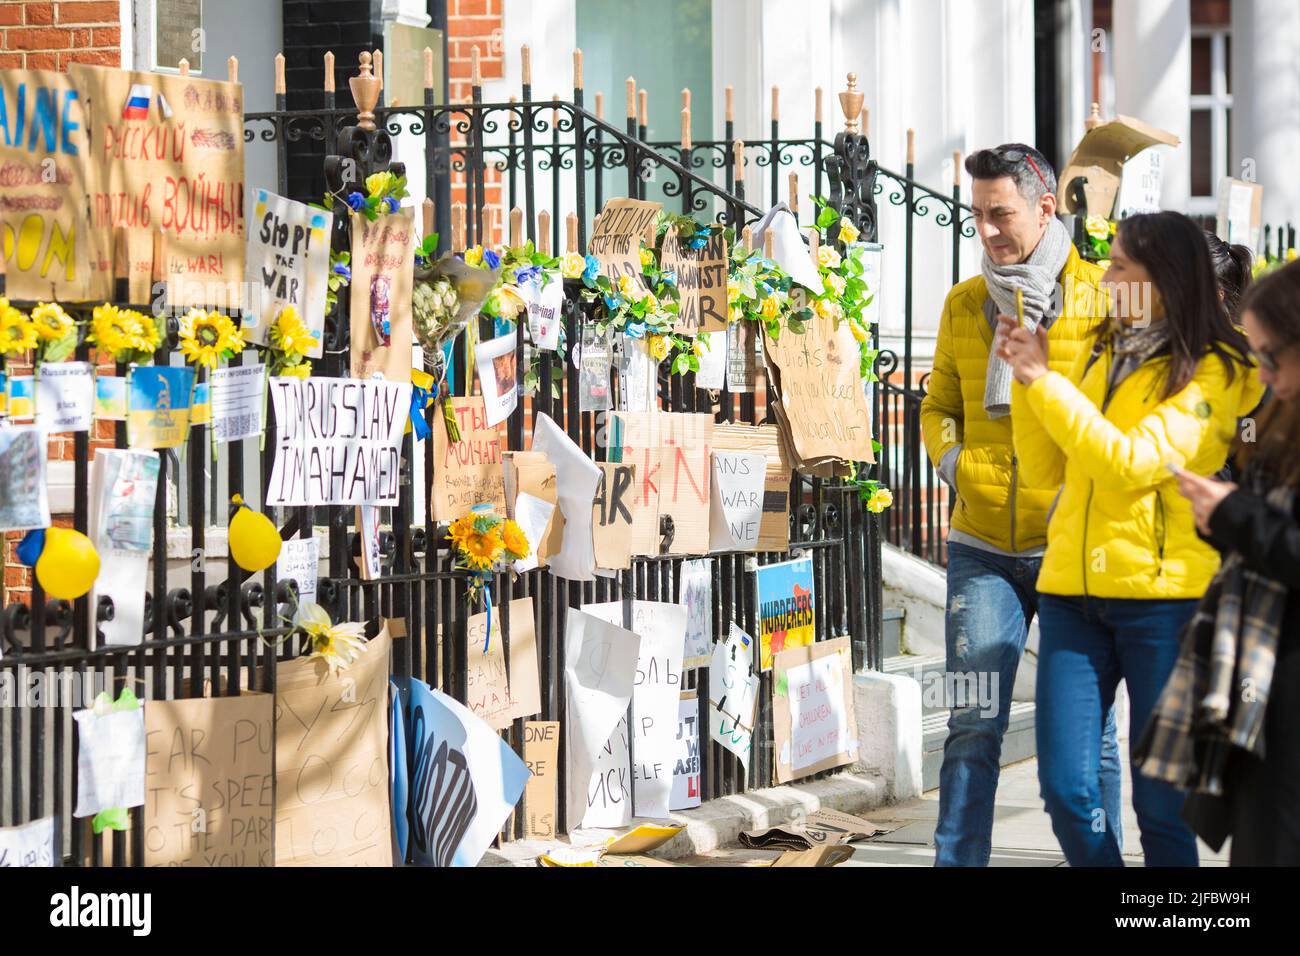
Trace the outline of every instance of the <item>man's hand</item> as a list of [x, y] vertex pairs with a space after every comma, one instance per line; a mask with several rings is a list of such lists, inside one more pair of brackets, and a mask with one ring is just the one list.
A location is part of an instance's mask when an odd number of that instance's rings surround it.
[[1048, 348], [1047, 330], [1040, 326], [1035, 332], [1020, 327], [1015, 318], [1000, 313], [997, 317], [999, 325], [994, 344], [996, 354], [1011, 365], [1016, 380], [1027, 386], [1050, 371], [1047, 364]]
[[1209, 522], [1212, 515], [1224, 498], [1237, 489], [1237, 484], [1202, 477], [1183, 469], [1175, 471], [1180, 493], [1190, 501], [1197, 527], [1205, 535], [1210, 535]]

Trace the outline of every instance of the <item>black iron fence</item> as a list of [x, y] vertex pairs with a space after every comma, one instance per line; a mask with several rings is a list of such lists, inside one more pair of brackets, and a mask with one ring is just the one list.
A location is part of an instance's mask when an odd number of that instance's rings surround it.
[[[258, 504], [273, 465], [275, 422], [268, 421], [265, 443], [234, 442], [213, 457], [206, 425], [195, 425], [180, 456], [162, 452], [143, 634], [136, 646], [105, 645], [98, 627], [115, 612], [106, 599], [92, 612], [85, 597], [69, 602], [50, 598], [33, 579], [29, 601], [11, 601], [0, 613], [0, 686], [11, 691], [0, 710], [0, 826], [55, 815], [57, 854], [72, 863], [134, 865], [144, 860], [142, 809], [132, 809], [130, 830], [93, 834], [89, 820], [73, 818], [78, 743], [72, 714], [85, 701], [65, 692], [24, 701], [25, 688], [76, 684], [161, 699], [275, 690], [275, 663], [303, 652], [284, 624], [300, 583], [276, 578], [275, 566], [253, 576], [226, 560], [220, 528], [227, 523], [225, 501], [234, 493]], [[633, 120], [621, 131], [586, 110], [580, 88], [569, 102], [535, 102], [527, 85], [518, 102], [484, 103], [476, 85], [470, 104], [437, 104], [376, 110], [376, 130], [364, 130], [328, 93], [324, 110], [290, 112], [281, 92], [276, 111], [246, 116], [245, 141], [275, 148], [278, 189], [287, 193], [289, 144], [305, 137], [326, 143], [326, 184], [340, 196], [375, 170], [392, 169], [394, 137], [422, 139], [427, 195], [448, 195], [451, 180], [464, 180], [466, 246], [489, 237], [488, 181], [499, 175], [511, 204], [523, 207], [528, 238], [539, 242], [547, 201], [569, 201], [577, 219], [577, 249], [585, 249], [588, 220], [608, 196], [642, 195], [652, 180], [686, 212], [741, 228], [761, 215], [746, 199], [744, 165], [729, 168], [721, 183], [701, 173], [705, 145], [677, 157], [647, 142]], [[467, 684], [467, 585], [439, 529], [414, 493], [432, 487], [432, 454], [409, 434], [403, 442], [400, 504], [382, 512], [382, 577], [361, 581], [355, 508], [266, 508], [285, 539], [325, 535], [317, 599], [339, 620], [404, 619], [406, 636], [395, 641], [395, 673], [416, 676], [463, 700]], [[790, 550], [812, 555], [817, 592], [816, 631], [821, 638], [850, 635], [856, 668], [881, 666], [880, 524], [845, 482], [794, 474], [790, 486]], [[635, 558], [631, 570], [589, 584], [560, 580], [544, 570], [497, 578], [493, 589], [508, 657], [510, 599], [532, 596], [541, 676], [541, 719], [565, 720], [563, 638], [567, 609], [598, 601], [680, 598], [681, 558]], [[603, 458], [600, 415], [580, 410], [577, 366], [553, 379], [551, 352], [540, 355], [542, 387], [509, 418], [509, 447], [525, 448], [536, 416], [548, 414], [595, 459]], [[847, 132], [824, 144], [819, 132], [809, 147], [818, 184], [874, 238], [874, 166], [863, 137]], [[702, 796], [707, 799], [772, 784], [771, 685], [765, 676], [748, 773], [734, 756], [701, 736]], [[665, 365], [658, 378], [658, 404], [663, 410], [712, 413], [719, 422], [775, 421], [761, 373], [754, 393], [697, 389], [692, 375], [670, 376]], [[786, 553], [723, 554], [712, 559], [714, 637], [726, 634], [732, 621], [757, 634], [755, 567], [787, 557]], [[344, 289], [326, 322], [325, 351], [315, 373], [345, 377], [348, 367], [348, 297]], [[72, 526], [87, 530], [91, 436], [74, 435]], [[591, 316], [574, 287], [566, 289], [566, 341], [577, 342]], [[708, 668], [684, 674], [684, 686], [708, 701]], [[175, 320], [154, 361], [170, 365], [178, 354]], [[443, 251], [451, 247], [451, 212], [443, 202], [437, 209]], [[788, 154], [773, 130], [771, 162], [780, 167]], [[333, 243], [346, 249], [349, 231], [338, 216]], [[474, 378], [463, 363], [455, 380], [462, 394]], [[522, 752], [523, 720], [505, 735]], [[559, 208], [554, 208], [550, 246], [559, 249]], [[523, 815], [517, 813], [503, 840], [522, 834]], [[126, 448], [126, 426], [119, 422], [111, 444]], [[115, 291], [118, 305], [129, 304], [124, 280]], [[91, 360], [91, 346], [82, 341], [75, 357]], [[67, 307], [79, 319], [87, 318], [88, 305]], [[251, 347], [235, 363], [258, 362]], [[881, 474], [895, 473], [886, 455]]]

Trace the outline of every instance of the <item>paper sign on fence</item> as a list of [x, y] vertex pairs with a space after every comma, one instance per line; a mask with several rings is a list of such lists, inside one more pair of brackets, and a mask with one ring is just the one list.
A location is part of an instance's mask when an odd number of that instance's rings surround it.
[[53, 867], [56, 863], [54, 845], [55, 818], [45, 817], [17, 827], [0, 827], [0, 869], [11, 868], [26, 868]]
[[139, 645], [143, 640], [145, 594], [152, 543], [160, 460], [157, 452], [120, 449], [98, 449], [92, 462], [88, 534], [101, 556], [101, 569], [93, 587], [89, 608], [97, 608], [101, 597], [108, 596], [113, 602], [113, 618], [95, 623], [106, 645]]
[[92, 423], [95, 399], [94, 368], [90, 362], [65, 361], [43, 363], [40, 376], [35, 380], [35, 400], [38, 425], [48, 433], [89, 431]]
[[713, 472], [712, 503], [710, 515], [710, 543], [712, 551], [754, 551], [758, 549], [763, 508], [767, 461], [763, 454], [713, 451]]
[[679, 603], [687, 608], [687, 617], [683, 656], [683, 668], [687, 670], [708, 666], [713, 636], [713, 602], [712, 561], [708, 559], [682, 561], [679, 591]]
[[142, 707], [136, 706], [129, 709], [99, 714], [90, 709], [76, 711], [73, 715], [77, 722], [78, 740], [78, 761], [76, 817], [94, 816], [102, 811], [120, 807], [129, 808], [143, 805], [145, 801], [145, 759], [144, 714]]
[[51, 523], [46, 480], [47, 456], [47, 443], [44, 434], [36, 426], [10, 426], [0, 430], [0, 531], [23, 530], [48, 527]]
[[298, 587], [299, 603], [316, 601], [320, 547], [320, 540], [314, 537], [302, 539], [292, 539], [284, 541], [276, 567], [276, 576], [278, 580], [296, 580]]
[[487, 423], [487, 413], [482, 396], [448, 398], [460, 433], [460, 442], [450, 442], [441, 414], [437, 414], [433, 423], [434, 473], [431, 503], [434, 520], [451, 521], [462, 516], [479, 504], [492, 504], [499, 514], [507, 513], [501, 454], [506, 443], [500, 429]]
[[673, 772], [673, 783], [670, 810], [675, 811], [701, 806], [701, 779], [699, 713], [699, 700], [695, 691], [680, 693], [676, 747], [676, 759]]
[[351, 213], [352, 248], [350, 294], [350, 369], [353, 378], [369, 380], [376, 372], [390, 382], [409, 383], [411, 379], [413, 337], [412, 296], [414, 259], [413, 246], [413, 207], [406, 207], [397, 212], [381, 215], [372, 223], [358, 213]]
[[564, 519], [563, 542], [560, 552], [550, 555], [549, 563], [553, 573], [560, 577], [576, 581], [592, 581], [595, 562], [593, 539], [592, 508], [601, 473], [600, 469], [549, 416], [541, 414], [535, 423], [531, 450], [544, 453], [555, 469], [559, 507]]
[[537, 349], [554, 351], [558, 346], [559, 333], [563, 320], [563, 307], [564, 301], [563, 282], [553, 277], [543, 288], [540, 277], [520, 285], [519, 290], [527, 305], [529, 326], [533, 345]]
[[739, 758], [747, 770], [749, 762], [760, 678], [755, 665], [753, 639], [733, 622], [728, 638], [714, 645], [709, 676], [709, 736]]
[[258, 189], [248, 238], [247, 264], [253, 292], [242, 317], [242, 326], [250, 343], [264, 345], [270, 329], [282, 309], [291, 305], [312, 334], [313, 343], [307, 354], [309, 358], [321, 358], [330, 264], [330, 248], [333, 214], [329, 211], [282, 197], [265, 189]]
[[760, 669], [766, 671], [771, 668], [773, 655], [787, 649], [811, 645], [815, 640], [815, 615], [816, 599], [812, 557], [806, 556], [790, 561], [760, 566], [757, 571], [757, 590], [761, 648]]
[[851, 647], [848, 638], [837, 638], [808, 646], [791, 649], [776, 655], [773, 667], [773, 726], [777, 782], [781, 783], [851, 763], [857, 759], [858, 745], [853, 699]]
[[507, 419], [517, 406], [519, 390], [517, 376], [516, 335], [512, 332], [479, 344], [475, 349], [475, 362], [486, 412], [486, 423], [488, 427], [493, 427]]
[[265, 365], [258, 364], [232, 366], [214, 369], [211, 374], [211, 420], [214, 440], [219, 443], [239, 440], [260, 435], [263, 427], [262, 417], [264, 398]]

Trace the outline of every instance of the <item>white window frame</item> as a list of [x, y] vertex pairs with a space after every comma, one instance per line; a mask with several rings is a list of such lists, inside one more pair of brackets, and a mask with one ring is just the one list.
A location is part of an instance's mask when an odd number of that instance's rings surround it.
[[[1229, 111], [1233, 105], [1233, 96], [1229, 91], [1227, 67], [1227, 49], [1233, 32], [1229, 26], [1192, 26], [1191, 38], [1210, 38], [1211, 65], [1210, 70], [1211, 86], [1209, 94], [1190, 94], [1189, 101], [1190, 112], [1209, 110], [1211, 117], [1210, 141], [1211, 157], [1211, 189], [1216, 190], [1223, 177], [1230, 175], [1230, 161], [1227, 150], [1229, 134]], [[1193, 215], [1214, 215], [1217, 210], [1217, 197], [1213, 194], [1207, 196], [1190, 196], [1187, 211]], [[1192, 80], [1188, 77], [1189, 89]]]
[[[157, 0], [124, 0], [124, 5], [129, 2], [132, 8], [132, 35], [135, 42], [130, 61], [135, 69], [163, 73], [179, 73], [179, 64], [162, 64], [156, 63], [155, 29]], [[204, 21], [206, 4], [203, 0], [199, 0], [200, 29]], [[204, 70], [191, 68], [190, 72], [196, 76], [204, 76]], [[128, 63], [128, 59], [124, 54], [123, 63]], [[122, 33], [125, 41], [126, 30]]]

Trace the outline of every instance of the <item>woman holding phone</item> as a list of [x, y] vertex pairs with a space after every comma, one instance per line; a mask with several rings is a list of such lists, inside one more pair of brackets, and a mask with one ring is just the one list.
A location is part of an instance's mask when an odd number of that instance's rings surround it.
[[[1222, 468], [1240, 416], [1257, 406], [1261, 390], [1245, 337], [1232, 323], [1220, 300], [1203, 232], [1189, 218], [1173, 212], [1134, 216], [1121, 222], [1101, 287], [1112, 296], [1113, 319], [1099, 329], [1096, 342], [1069, 376], [1048, 370], [1045, 338], [1002, 316], [996, 346], [1015, 371], [1012, 408], [1015, 447], [1023, 474], [1037, 485], [1062, 484], [1037, 585], [1041, 596], [1037, 736], [1040, 786], [1055, 832], [1071, 866], [1124, 865], [1114, 828], [1105, 818], [1097, 785], [1102, 722], [1122, 678], [1127, 684], [1135, 733], [1145, 726], [1178, 656], [1179, 636], [1219, 565], [1218, 553], [1198, 537], [1190, 504], [1178, 494], [1170, 464], [1206, 476]], [[1139, 776], [1133, 780], [1133, 799], [1147, 865], [1197, 866], [1196, 837], [1180, 817], [1183, 795], [1169, 783]]]
[[1300, 865], [1300, 495], [1300, 267], [1298, 262], [1262, 279], [1243, 300], [1243, 321], [1264, 382], [1274, 395], [1258, 423], [1257, 441], [1238, 443], [1241, 485], [1212, 481], [1187, 470], [1178, 472], [1179, 491], [1188, 499], [1199, 530], [1224, 554], [1224, 564], [1197, 612], [1142, 748], [1141, 771], [1178, 785], [1194, 787], [1202, 810], [1196, 817], [1213, 827], [1197, 830], [1215, 847], [1231, 834], [1231, 865]]

